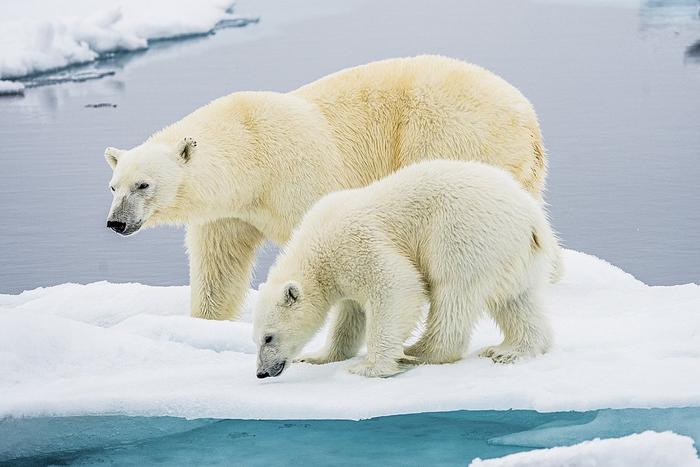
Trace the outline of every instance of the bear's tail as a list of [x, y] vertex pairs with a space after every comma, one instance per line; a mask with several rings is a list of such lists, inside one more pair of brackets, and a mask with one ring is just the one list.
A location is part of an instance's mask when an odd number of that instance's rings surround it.
[[552, 261], [552, 267], [550, 271], [549, 279], [551, 284], [554, 284], [560, 281], [564, 275], [565, 270], [563, 260], [562, 254], [562, 250], [561, 246], [557, 243]]
[[544, 219], [540, 226], [533, 228], [532, 237], [532, 246], [534, 251], [540, 250], [545, 257], [548, 266], [549, 278], [549, 282], [553, 284], [560, 281], [564, 274], [564, 266], [561, 247], [558, 239], [556, 235], [552, 230], [546, 219]]

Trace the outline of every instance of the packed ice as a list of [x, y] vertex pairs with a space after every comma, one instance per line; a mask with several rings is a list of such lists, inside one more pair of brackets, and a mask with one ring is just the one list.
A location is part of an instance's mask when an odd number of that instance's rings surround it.
[[0, 80], [7, 81], [42, 72], [64, 68], [68, 66], [92, 62], [111, 53], [147, 49], [149, 41], [209, 33], [219, 25], [239, 25], [248, 20], [232, 13], [233, 2], [229, 0], [203, 0], [195, 2], [184, 0], [119, 0], [108, 3], [85, 0], [66, 0], [59, 2], [47, 2], [40, 0], [25, 0], [5, 6], [0, 23]]
[[[66, 284], [0, 297], [0, 417], [102, 414], [228, 418], [307, 419], [359, 419], [392, 414], [463, 409], [533, 409], [541, 411], [586, 410], [605, 408], [687, 407], [700, 405], [700, 344], [700, 286], [694, 284], [666, 287], [649, 287], [623, 271], [595, 257], [573, 251], [565, 251], [566, 275], [562, 281], [547, 288], [544, 302], [553, 324], [556, 343], [548, 354], [509, 365], [499, 365], [476, 355], [480, 347], [498, 343], [501, 334], [491, 322], [484, 320], [476, 330], [469, 352], [461, 362], [447, 365], [424, 365], [389, 379], [368, 379], [347, 373], [348, 361], [325, 365], [293, 364], [280, 378], [256, 379], [256, 358], [250, 323], [257, 292], [251, 290], [240, 320], [221, 322], [189, 318], [189, 288], [99, 282], [85, 285]], [[320, 346], [325, 337], [321, 332], [309, 346]]]

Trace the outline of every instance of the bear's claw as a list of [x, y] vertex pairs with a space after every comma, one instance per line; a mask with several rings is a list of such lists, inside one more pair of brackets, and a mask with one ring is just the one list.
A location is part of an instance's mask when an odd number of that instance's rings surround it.
[[492, 362], [503, 364], [510, 364], [515, 362], [522, 357], [522, 353], [510, 347], [501, 345], [497, 346], [493, 346], [487, 347], [480, 352], [478, 356], [482, 357], [491, 358]]
[[415, 356], [409, 355], [404, 355], [404, 356], [398, 359], [397, 358], [397, 362], [400, 366], [403, 365], [411, 366], [423, 364], [423, 363], [420, 359]]
[[301, 357], [294, 359], [293, 362], [298, 363], [305, 363], [318, 365], [323, 364], [331, 363], [335, 361], [328, 356], [318, 355], [306, 355]]

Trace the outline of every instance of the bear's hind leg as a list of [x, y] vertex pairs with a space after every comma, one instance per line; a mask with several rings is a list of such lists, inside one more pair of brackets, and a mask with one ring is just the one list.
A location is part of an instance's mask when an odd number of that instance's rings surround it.
[[[438, 364], [451, 363], [461, 359], [464, 352], [468, 347], [474, 325], [481, 314], [484, 302], [477, 297], [464, 293], [464, 286], [459, 287], [448, 285], [435, 284], [431, 288], [431, 300], [425, 332], [417, 342], [405, 350], [406, 354], [414, 357], [421, 363]], [[474, 290], [469, 287], [465, 290]]]
[[343, 300], [336, 306], [334, 319], [326, 345], [318, 353], [300, 357], [294, 361], [303, 362], [314, 364], [322, 364], [346, 360], [355, 356], [364, 339], [365, 331], [365, 314], [361, 307], [357, 302], [350, 300]]
[[504, 339], [502, 343], [496, 346], [490, 346], [480, 352], [480, 356], [490, 358], [497, 363], [512, 363], [523, 357], [546, 353], [551, 345], [551, 330], [548, 322], [539, 305], [536, 293], [532, 290], [528, 290], [521, 295], [503, 300], [494, 301], [488, 305], [492, 317], [503, 333]]

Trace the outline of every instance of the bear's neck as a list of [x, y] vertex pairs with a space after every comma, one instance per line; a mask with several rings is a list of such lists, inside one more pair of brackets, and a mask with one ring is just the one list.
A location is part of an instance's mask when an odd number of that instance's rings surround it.
[[303, 299], [309, 301], [309, 306], [305, 306], [305, 315], [302, 319], [306, 322], [305, 327], [309, 332], [307, 341], [311, 339], [323, 326], [326, 322], [331, 308], [331, 303], [327, 300], [326, 291], [321, 288], [318, 284], [312, 284], [304, 280], [302, 282], [302, 289], [305, 295]]
[[194, 139], [198, 143], [190, 161], [192, 165], [170, 217], [176, 223], [204, 222], [226, 217], [235, 217], [250, 223], [270, 239], [278, 243], [285, 242], [296, 225], [313, 203], [328, 192], [356, 185], [355, 181], [341, 178], [350, 172], [344, 165], [324, 116], [315, 104], [288, 94], [261, 92], [240, 92], [215, 100], [153, 136], [153, 140], [168, 144], [175, 144], [186, 137]]
[[[203, 223], [223, 218], [242, 217], [254, 203], [254, 179], [249, 164], [245, 164], [245, 157], [240, 157], [225, 140], [216, 136], [216, 130], [204, 118], [192, 118], [198, 114], [196, 112], [153, 135], [148, 141], [173, 147], [185, 138], [191, 138], [198, 143], [186, 165], [184, 175], [174, 203], [168, 208], [156, 213], [155, 223], [178, 224]], [[231, 135], [231, 139], [239, 142], [245, 138], [244, 133], [235, 137]]]
[[[321, 328], [326, 321], [332, 306], [337, 300], [334, 284], [327, 283], [327, 274], [318, 268], [318, 262], [313, 253], [308, 251], [304, 252], [291, 251], [284, 254], [286, 258], [272, 267], [267, 278], [269, 283], [276, 284], [280, 287], [291, 280], [299, 283], [303, 296], [303, 300], [307, 301], [306, 314], [303, 318], [306, 324], [305, 328], [309, 330], [312, 335]], [[288, 246], [295, 249], [292, 241]]]

